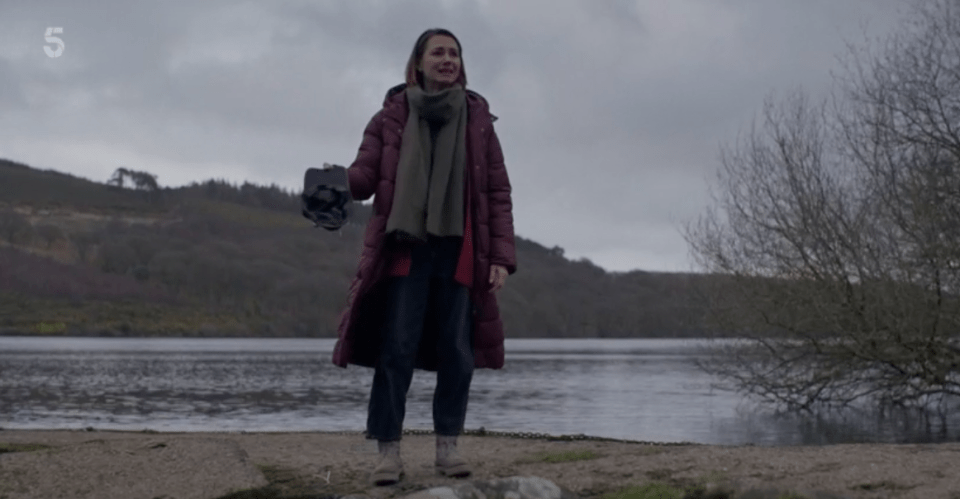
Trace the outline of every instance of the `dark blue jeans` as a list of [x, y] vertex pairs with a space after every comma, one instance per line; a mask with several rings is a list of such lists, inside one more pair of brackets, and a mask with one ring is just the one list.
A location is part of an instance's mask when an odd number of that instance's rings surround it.
[[382, 441], [400, 440], [405, 412], [406, 395], [410, 386], [417, 354], [425, 325], [432, 321], [438, 332], [436, 351], [439, 361], [433, 404], [434, 429], [436, 434], [455, 436], [463, 429], [474, 362], [471, 334], [471, 305], [468, 289], [453, 280], [462, 239], [458, 237], [430, 237], [427, 243], [413, 246], [412, 265], [408, 276], [390, 278], [388, 294], [388, 309], [381, 339], [381, 352], [376, 366], [368, 411], [367, 436]]

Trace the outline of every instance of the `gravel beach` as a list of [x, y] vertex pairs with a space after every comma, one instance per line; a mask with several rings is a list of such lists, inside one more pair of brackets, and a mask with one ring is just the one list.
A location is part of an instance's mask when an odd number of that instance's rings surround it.
[[[407, 475], [399, 485], [382, 488], [369, 486], [367, 479], [377, 457], [375, 441], [365, 439], [361, 433], [159, 433], [153, 432], [0, 430], [0, 498], [185, 498], [208, 499], [239, 496], [238, 491], [270, 488], [274, 497], [321, 497], [360, 495], [372, 498], [398, 497], [435, 486], [457, 484], [457, 480], [437, 476], [433, 469], [434, 437], [430, 435], [404, 435], [401, 448]], [[820, 491], [847, 498], [875, 498], [960, 499], [960, 443], [924, 444], [862, 444], [792, 447], [677, 445], [584, 440], [562, 441], [552, 439], [464, 435], [458, 444], [462, 454], [474, 465], [474, 479], [538, 475], [587, 498], [654, 481], [679, 485], [702, 482], [724, 482], [742, 490], [756, 488], [803, 492]]]

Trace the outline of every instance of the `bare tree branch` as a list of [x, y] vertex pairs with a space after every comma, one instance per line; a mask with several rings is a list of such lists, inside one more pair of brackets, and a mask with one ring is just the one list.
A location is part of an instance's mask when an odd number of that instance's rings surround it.
[[686, 229], [685, 235], [697, 263], [706, 271], [723, 278], [712, 300], [711, 318], [720, 329], [740, 332], [745, 341], [720, 348], [720, 355], [701, 364], [743, 391], [790, 410], [809, 410], [820, 405], [844, 405], [864, 400], [899, 406], [922, 405], [938, 397], [960, 394], [960, 137], [960, 5], [956, 0], [919, 1], [899, 32], [875, 49], [852, 47], [845, 73], [837, 78], [841, 92], [831, 102], [813, 103], [801, 91], [765, 103], [761, 120], [731, 147], [723, 148], [711, 207]]

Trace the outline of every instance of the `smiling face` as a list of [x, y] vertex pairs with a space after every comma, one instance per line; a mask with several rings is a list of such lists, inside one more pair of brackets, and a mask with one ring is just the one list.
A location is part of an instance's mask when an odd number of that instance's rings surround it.
[[461, 68], [460, 49], [455, 39], [445, 35], [434, 35], [427, 42], [418, 69], [422, 72], [425, 92], [435, 92], [451, 86], [459, 79]]

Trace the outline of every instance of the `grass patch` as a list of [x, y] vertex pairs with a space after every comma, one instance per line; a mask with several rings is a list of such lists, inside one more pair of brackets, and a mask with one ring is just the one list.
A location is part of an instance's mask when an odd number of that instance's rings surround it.
[[682, 486], [663, 482], [653, 482], [638, 486], [636, 485], [605, 494], [600, 499], [734, 499], [810, 499], [810, 497], [793, 492], [770, 489], [751, 489], [738, 494], [734, 489], [724, 486], [708, 486], [701, 482], [693, 485]]
[[257, 465], [258, 469], [262, 472], [267, 480], [272, 484], [279, 484], [300, 485], [301, 479], [299, 475], [294, 470], [278, 466], [270, 465]]
[[649, 479], [657, 481], [661, 481], [668, 480], [674, 473], [674, 471], [668, 468], [658, 468], [656, 469], [652, 469], [645, 472], [644, 473]]
[[[810, 497], [791, 491], [786, 492], [774, 489], [752, 489], [742, 493], [742, 494], [736, 497], [739, 499], [810, 499]], [[836, 496], [828, 495], [824, 497], [834, 497]]]
[[257, 319], [242, 317], [233, 312], [212, 310], [201, 305], [96, 299], [75, 300], [70, 298], [39, 297], [26, 294], [0, 292], [0, 330], [8, 334], [59, 336], [67, 335], [88, 336], [222, 336], [243, 335]]
[[567, 451], [544, 454], [541, 458], [544, 462], [551, 463], [555, 463], [579, 461], [595, 459], [601, 456], [598, 454], [590, 450], [586, 450], [582, 451]]
[[269, 483], [265, 486], [260, 488], [240, 490], [216, 499], [335, 499], [351, 493], [363, 493], [363, 490], [320, 490], [329, 487], [307, 477], [301, 475], [292, 469], [274, 465], [258, 464], [257, 466]]
[[28, 444], [6, 443], [0, 443], [0, 454], [18, 452], [31, 452], [50, 448], [49, 446], [38, 444]]
[[[709, 487], [701, 483], [693, 485], [682, 486], [661, 482], [652, 482], [642, 485], [635, 485], [602, 495], [600, 499], [732, 499], [736, 497], [740, 499], [747, 499], [748, 496], [737, 496], [733, 488], [713, 486]], [[795, 499], [793, 495], [764, 495], [750, 498], [753, 499]], [[796, 499], [806, 499], [797, 495]]]
[[[666, 469], [657, 469], [645, 474], [654, 481], [641, 485], [634, 485], [604, 494], [599, 499], [731, 499], [735, 497], [739, 499], [747, 499], [736, 495], [736, 491], [730, 484], [725, 474], [718, 472], [710, 472], [696, 479], [672, 479], [671, 476], [678, 471]], [[765, 495], [753, 499], [795, 499], [791, 496]]]
[[643, 456], [648, 456], [660, 454], [666, 452], [666, 447], [660, 446], [643, 446], [631, 451], [633, 454]]
[[898, 484], [888, 480], [883, 480], [885, 481], [860, 484], [850, 487], [852, 490], [863, 490], [867, 491], [884, 490], [899, 491], [912, 489], [915, 486], [909, 486]]
[[632, 486], [613, 492], [602, 495], [602, 499], [683, 499], [685, 491], [677, 487], [660, 482], [654, 482], [638, 486]]
[[282, 212], [252, 207], [230, 202], [206, 200], [196, 200], [189, 204], [191, 212], [214, 216], [227, 221], [242, 226], [268, 229], [281, 228], [303, 229], [309, 227], [309, 222], [296, 212]]
[[527, 462], [535, 462], [558, 463], [580, 461], [595, 459], [601, 456], [595, 452], [590, 450], [584, 450], [580, 451], [574, 450], [569, 451], [553, 452], [547, 452], [538, 454], [524, 461]]

